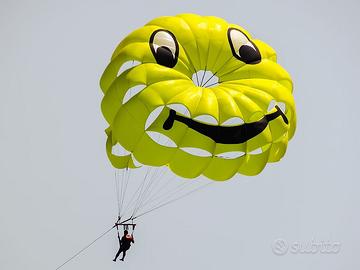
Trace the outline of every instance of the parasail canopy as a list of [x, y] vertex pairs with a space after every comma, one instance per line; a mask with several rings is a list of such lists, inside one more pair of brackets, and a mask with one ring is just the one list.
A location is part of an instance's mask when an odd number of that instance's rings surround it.
[[130, 34], [122, 40], [115, 50], [100, 82], [104, 96], [101, 107], [104, 116], [109, 126], [105, 131], [108, 137], [106, 145], [107, 154], [113, 166], [120, 169], [147, 166], [168, 166], [174, 174], [187, 178], [193, 178], [203, 175], [212, 180], [227, 180], [237, 174], [256, 175], [262, 171], [268, 162], [277, 162], [284, 156], [288, 142], [294, 135], [296, 124], [295, 102], [292, 93], [292, 81], [289, 74], [277, 63], [275, 51], [267, 44], [253, 37], [243, 28], [216, 17], [191, 14], [179, 14], [181, 15], [156, 18]]

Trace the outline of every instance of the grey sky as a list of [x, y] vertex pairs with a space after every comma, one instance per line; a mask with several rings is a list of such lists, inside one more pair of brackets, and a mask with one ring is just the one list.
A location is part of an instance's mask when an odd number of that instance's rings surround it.
[[[271, 164], [257, 178], [240, 176], [229, 182], [218, 184], [141, 219], [136, 234], [136, 243], [130, 251], [125, 265], [114, 264], [111, 260], [117, 248], [114, 232], [108, 235], [85, 253], [62, 269], [231, 269], [360, 269], [360, 261], [358, 255], [360, 240], [358, 153], [359, 149], [358, 104], [360, 96], [358, 86], [360, 57], [358, 51], [360, 45], [358, 12], [360, 7], [359, 1], [145, 1], [19, 1], [1, 0], [0, 5], [0, 180], [0, 269], [53, 269], [111, 225], [116, 215], [113, 173], [104, 151], [106, 125], [99, 108], [102, 95], [98, 85], [100, 76], [115, 46], [125, 35], [155, 17], [186, 12], [218, 16], [244, 27], [255, 37], [267, 42], [277, 51], [279, 63], [285, 67], [293, 77], [299, 127], [281, 163]], [[339, 254], [297, 254], [275, 255], [270, 247], [277, 238], [285, 239], [288, 244], [316, 241], [341, 242]]]

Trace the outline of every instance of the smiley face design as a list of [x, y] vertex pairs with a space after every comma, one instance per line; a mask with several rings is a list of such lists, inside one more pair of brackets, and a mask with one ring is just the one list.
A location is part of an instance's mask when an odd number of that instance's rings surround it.
[[[114, 167], [119, 168], [137, 167], [141, 164], [149, 166], [167, 166], [176, 174], [190, 179], [202, 175], [214, 180], [227, 180], [238, 173], [246, 175], [255, 175], [261, 172], [267, 163], [279, 161], [285, 154], [288, 142], [294, 135], [296, 124], [295, 102], [292, 93], [292, 81], [288, 73], [277, 63], [275, 51], [267, 44], [251, 37], [247, 31], [238, 25], [230, 24], [221, 18], [188, 14], [182, 14], [175, 16], [156, 18], [127, 36], [116, 48], [100, 82], [104, 95], [101, 108], [104, 116], [109, 126], [106, 131], [108, 137], [107, 144], [107, 154]], [[115, 148], [120, 148], [122, 153], [115, 153]]]

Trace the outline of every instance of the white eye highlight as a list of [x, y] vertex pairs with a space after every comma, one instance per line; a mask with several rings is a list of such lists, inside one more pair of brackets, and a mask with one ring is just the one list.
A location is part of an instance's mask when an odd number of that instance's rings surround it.
[[240, 30], [235, 28], [229, 28], [228, 31], [228, 38], [231, 49], [234, 56], [236, 58], [246, 63], [247, 64], [256, 64], [260, 62], [261, 60], [261, 56], [259, 51], [255, 44]]
[[149, 42], [151, 50], [154, 56], [157, 63], [164, 66], [171, 68], [175, 66], [177, 62], [179, 51], [179, 46], [174, 34], [169, 31], [160, 29], [153, 32], [150, 38]]
[[169, 49], [172, 53], [174, 58], [175, 58], [176, 50], [176, 43], [172, 35], [169, 34], [171, 33], [164, 31], [158, 31], [154, 36], [153, 41], [153, 45], [155, 49], [156, 49], [163, 46], [169, 48]]

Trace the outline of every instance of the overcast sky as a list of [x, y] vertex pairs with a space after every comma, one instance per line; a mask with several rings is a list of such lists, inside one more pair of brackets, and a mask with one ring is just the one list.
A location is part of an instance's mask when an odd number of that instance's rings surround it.
[[[294, 81], [294, 94], [297, 106], [298, 129], [282, 162], [268, 165], [261, 175], [254, 177], [239, 176], [229, 182], [217, 184], [139, 219], [135, 244], [129, 252], [125, 264], [111, 262], [117, 248], [115, 232], [111, 232], [62, 269], [278, 269], [346, 269], [351, 270], [360, 269], [359, 248], [360, 244], [359, 191], [359, 138], [358, 115], [360, 62], [359, 11], [360, 5], [358, 1], [148, 1], [143, 0], [127, 1], [22, 1], [0, 0], [0, 269], [53, 269], [112, 225], [116, 216], [116, 199], [114, 193], [114, 173], [105, 154], [105, 122], [100, 111], [102, 95], [99, 86], [99, 79], [116, 44], [130, 32], [155, 17], [186, 12], [218, 16], [244, 27], [255, 37], [268, 43], [278, 52], [278, 62], [289, 71]], [[340, 247], [332, 253], [297, 254], [294, 245], [305, 244], [326, 242]], [[291, 248], [282, 256], [276, 254], [282, 243]]]

